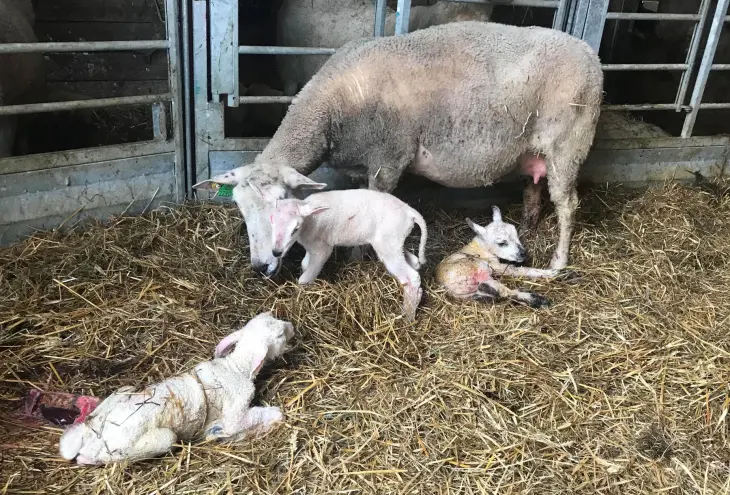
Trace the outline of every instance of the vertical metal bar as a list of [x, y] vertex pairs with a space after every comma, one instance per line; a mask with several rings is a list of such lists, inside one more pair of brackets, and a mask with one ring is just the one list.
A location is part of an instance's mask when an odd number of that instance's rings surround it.
[[376, 0], [375, 15], [374, 24], [374, 28], [373, 37], [380, 37], [384, 36], [385, 23], [386, 17], [386, 0]]
[[180, 50], [180, 39], [178, 25], [179, 19], [178, 0], [166, 0], [166, 21], [167, 37], [169, 42], [168, 55], [168, 69], [170, 89], [172, 96], [171, 106], [172, 110], [172, 120], [174, 139], [175, 180], [176, 186], [175, 196], [177, 203], [185, 200], [186, 190], [185, 161], [183, 128], [183, 116], [182, 105], [184, 96], [183, 91]]
[[704, 27], [709, 14], [710, 0], [702, 0], [699, 11], [701, 17], [699, 21], [695, 24], [686, 60], [687, 68], [683, 73], [675, 100], [676, 107], [675, 111], [680, 112], [684, 103], [690, 80], [694, 69]]
[[[194, 176], [191, 183], [195, 184], [210, 177], [209, 150], [209, 143], [211, 139], [208, 122], [209, 118], [209, 104], [208, 97], [209, 93], [208, 70], [209, 59], [208, 54], [207, 4], [206, 0], [192, 0], [193, 42], [193, 97], [195, 113], [195, 167]], [[201, 194], [200, 190], [197, 194]]]
[[165, 141], [168, 139], [167, 120], [167, 115], [165, 103], [160, 102], [152, 104], [153, 137], [155, 141]]
[[183, 91], [185, 96], [184, 103], [184, 132], [185, 152], [186, 174], [187, 181], [186, 188], [187, 198], [191, 199], [193, 195], [192, 187], [194, 179], [195, 162], [194, 157], [194, 143], [193, 122], [194, 114], [192, 98], [193, 92], [191, 48], [190, 18], [191, 0], [182, 0], [182, 38], [184, 78]]
[[408, 33], [409, 27], [410, 16], [411, 0], [398, 0], [397, 7], [395, 29], [395, 35], [404, 35]]
[[239, 58], [238, 49], [238, 0], [210, 0], [210, 52], [212, 72], [211, 77], [211, 88], [213, 95], [228, 95], [228, 105], [237, 107], [239, 94], [238, 77]]
[[564, 31], [566, 26], [566, 20], [568, 8], [569, 0], [560, 0], [560, 2], [554, 16], [553, 23], [553, 29]]
[[692, 109], [688, 114], [685, 119], [681, 137], [686, 138], [691, 137], [706, 85], [720, 37], [730, 1], [730, 0], [718, 0], [704, 53], [690, 101], [690, 105]]
[[599, 51], [609, 5], [609, 0], [590, 0], [587, 9], [586, 16], [582, 38], [585, 41], [597, 52]]

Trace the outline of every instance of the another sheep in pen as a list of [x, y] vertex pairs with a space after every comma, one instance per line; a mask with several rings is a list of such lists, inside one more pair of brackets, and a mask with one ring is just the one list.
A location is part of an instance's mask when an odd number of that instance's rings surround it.
[[436, 279], [439, 285], [446, 288], [451, 297], [461, 300], [495, 300], [506, 298], [535, 307], [549, 306], [549, 302], [546, 298], [534, 293], [510, 289], [494, 279], [495, 274], [531, 278], [552, 278], [558, 276], [558, 270], [530, 268], [514, 266], [509, 262], [520, 263], [526, 260], [527, 253], [520, 240], [515, 226], [503, 221], [500, 209], [494, 205], [492, 222], [485, 227], [466, 219], [467, 223], [477, 235], [462, 249], [441, 261], [436, 268]]
[[135, 461], [164, 454], [178, 441], [189, 441], [203, 437], [207, 440], [222, 439], [235, 441], [243, 439], [246, 435], [265, 431], [284, 417], [278, 407], [248, 407], [255, 393], [253, 380], [265, 361], [272, 360], [281, 355], [287, 342], [293, 336], [293, 324], [277, 319], [267, 312], [256, 316], [241, 329], [230, 334], [219, 343], [215, 350], [215, 359], [199, 364], [191, 371], [142, 388], [122, 387], [102, 402], [83, 423], [72, 426], [62, 436], [60, 442], [61, 457], [82, 464], [101, 464], [126, 460]]

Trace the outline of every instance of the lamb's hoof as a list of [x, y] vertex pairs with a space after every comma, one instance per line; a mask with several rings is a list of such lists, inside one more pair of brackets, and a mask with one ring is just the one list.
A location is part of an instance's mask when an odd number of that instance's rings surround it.
[[545, 297], [535, 293], [529, 293], [531, 297], [529, 303], [530, 307], [534, 308], [549, 307], [552, 303]]
[[573, 283], [577, 283], [583, 278], [581, 274], [574, 270], [564, 269], [559, 271], [559, 272], [555, 279], [559, 281]]
[[486, 297], [499, 298], [499, 292], [495, 289], [487, 284], [482, 283], [478, 285], [477, 290], [478, 291], [477, 295]]
[[422, 298], [423, 292], [422, 288], [412, 288], [404, 287], [404, 296], [403, 311], [407, 321], [411, 322], [415, 321], [415, 315]]

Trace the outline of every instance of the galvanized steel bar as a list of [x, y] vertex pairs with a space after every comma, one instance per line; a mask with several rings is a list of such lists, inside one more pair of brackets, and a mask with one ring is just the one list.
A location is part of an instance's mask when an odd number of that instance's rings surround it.
[[144, 50], [167, 49], [169, 45], [167, 40], [147, 40], [145, 41], [110, 41], [88, 42], [55, 42], [33, 43], [14, 43], [0, 44], [0, 54], [33, 53], [89, 52], [114, 51]]
[[[601, 105], [601, 111], [650, 111], [673, 110], [677, 107], [674, 103], [661, 103], [657, 104], [617, 104]], [[690, 110], [690, 106], [685, 106], [681, 108], [686, 111]]]
[[670, 70], [684, 70], [688, 68], [688, 64], [604, 64], [601, 68], [605, 71], [647, 71]]
[[410, 12], [411, 4], [411, 0], [398, 0], [397, 6], [395, 28], [395, 36], [407, 34], [409, 30]]
[[167, 38], [169, 42], [168, 59], [168, 69], [170, 90], [172, 97], [171, 105], [172, 113], [173, 140], [175, 145], [174, 156], [176, 201], [181, 202], [185, 200], [186, 194], [185, 154], [184, 140], [183, 103], [184, 98], [181, 54], [179, 49], [181, 41], [178, 24], [180, 19], [179, 12], [178, 0], [166, 0], [165, 5]]
[[525, 7], [548, 8], [557, 8], [561, 2], [561, 0], [445, 0], [448, 1], [458, 3], [480, 3], [498, 5], [503, 5], [515, 7]]
[[709, 74], [711, 70], [712, 64], [722, 31], [730, 0], [718, 0], [717, 6], [715, 12], [705, 48], [702, 60], [698, 73], [690, 102], [692, 109], [685, 119], [681, 137], [686, 138], [691, 136], [697, 117]]
[[700, 21], [700, 14], [675, 14], [653, 13], [634, 13], [612, 12], [608, 12], [606, 19], [609, 20], [654, 20], [677, 21]]
[[274, 103], [287, 104], [291, 103], [295, 97], [289, 96], [243, 96], [239, 98], [239, 104], [270, 104]]
[[714, 64], [711, 66], [711, 70], [717, 70], [721, 71], [726, 70], [730, 70], [730, 64]]
[[704, 27], [709, 14], [710, 0], [702, 0], [699, 10], [700, 20], [694, 27], [686, 60], [687, 67], [682, 74], [677, 94], [675, 98], [676, 108], [677, 112], [681, 111], [681, 107], [684, 102], [689, 85], [692, 73], [693, 73]]
[[553, 18], [553, 29], [564, 31], [568, 7], [568, 0], [560, 0]]
[[192, 186], [194, 183], [195, 175], [194, 142], [195, 138], [193, 126], [193, 119], [194, 105], [193, 101], [194, 85], [192, 74], [192, 66], [191, 47], [192, 39], [190, 31], [190, 22], [189, 13], [191, 9], [191, 0], [182, 0], [181, 10], [182, 32], [182, 36], [181, 40], [183, 51], [183, 85], [185, 98], [184, 101], [184, 133], [186, 176], [186, 193], [188, 199], [193, 199], [193, 193]]
[[268, 46], [251, 46], [243, 45], [238, 48], [239, 54], [254, 55], [331, 55], [336, 52], [336, 48], [303, 47], [290, 47]]
[[16, 115], [38, 113], [98, 108], [118, 106], [149, 105], [157, 102], [170, 101], [173, 97], [171, 93], [165, 94], [147, 95], [95, 99], [47, 103], [0, 106], [0, 116]]
[[386, 19], [386, 0], [376, 0], [374, 25], [373, 36], [380, 37], [384, 36], [385, 23]]
[[714, 109], [726, 109], [730, 108], [730, 102], [725, 102], [727, 103], [703, 103], [699, 106], [701, 110]]

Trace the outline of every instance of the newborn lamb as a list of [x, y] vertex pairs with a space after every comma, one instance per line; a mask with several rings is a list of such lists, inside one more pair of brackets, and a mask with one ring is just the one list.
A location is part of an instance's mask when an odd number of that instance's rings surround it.
[[[300, 284], [310, 283], [316, 278], [329, 258], [335, 246], [353, 247], [371, 245], [386, 268], [404, 287], [403, 310], [407, 319], [412, 322], [422, 297], [421, 280], [418, 270], [425, 262], [425, 247], [427, 239], [427, 229], [423, 217], [414, 209], [390, 194], [366, 189], [338, 190], [311, 194], [306, 200], [290, 199], [278, 200], [271, 218], [274, 256], [280, 259], [296, 241], [305, 248], [306, 254], [301, 264], [303, 272], [299, 279]], [[418, 258], [404, 248], [405, 240], [413, 228], [417, 223], [421, 232]]]
[[272, 360], [282, 354], [288, 339], [293, 335], [293, 324], [277, 319], [267, 312], [254, 317], [243, 328], [228, 335], [216, 346], [214, 359], [197, 365], [192, 371], [168, 379], [162, 382], [141, 387], [122, 387], [102, 402], [83, 423], [74, 425], [64, 432], [60, 440], [60, 453], [63, 458], [82, 464], [100, 464], [126, 460], [135, 461], [164, 454], [178, 441], [189, 441], [203, 437], [207, 439], [241, 440], [248, 434], [266, 431], [284, 417], [278, 407], [249, 407], [255, 391], [253, 380], [265, 361]]
[[447, 290], [449, 295], [455, 299], [492, 300], [506, 298], [536, 307], [546, 306], [550, 304], [546, 298], [534, 293], [510, 289], [494, 279], [494, 275], [502, 275], [531, 278], [553, 278], [558, 276], [558, 271], [513, 266], [502, 261], [522, 263], [527, 254], [518, 236], [516, 228], [512, 225], [503, 221], [499, 208], [494, 205], [492, 222], [486, 227], [476, 224], [467, 218], [467, 223], [477, 235], [459, 251], [445, 258], [436, 268], [436, 281]]

